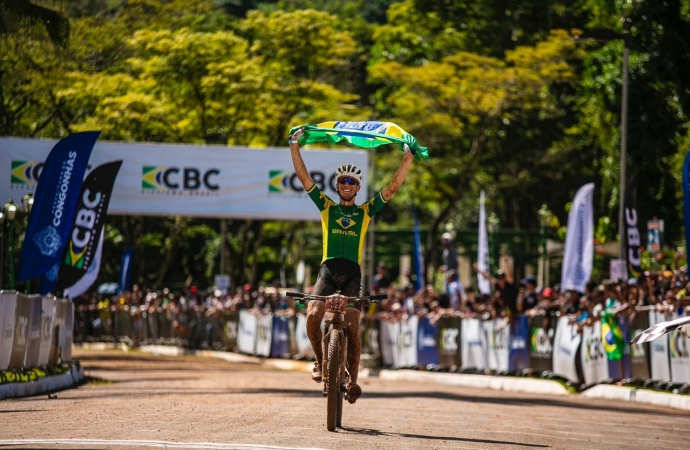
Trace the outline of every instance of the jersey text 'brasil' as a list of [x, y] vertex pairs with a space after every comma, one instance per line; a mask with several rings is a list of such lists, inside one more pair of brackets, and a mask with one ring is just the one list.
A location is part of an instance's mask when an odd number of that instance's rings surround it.
[[322, 263], [328, 259], [339, 258], [344, 258], [361, 264], [365, 236], [370, 220], [386, 203], [381, 193], [362, 205], [344, 206], [336, 203], [323, 193], [315, 184], [307, 193], [321, 212], [321, 220], [323, 239], [323, 256]]

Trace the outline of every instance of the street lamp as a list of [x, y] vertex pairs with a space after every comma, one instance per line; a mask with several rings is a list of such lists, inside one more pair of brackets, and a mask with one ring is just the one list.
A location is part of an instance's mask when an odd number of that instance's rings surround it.
[[[34, 201], [34, 196], [30, 190], [27, 194], [22, 197], [22, 202], [23, 208], [27, 218], [27, 229], [28, 227], [28, 222], [33, 205]], [[26, 280], [26, 292], [28, 295], [31, 291], [31, 280]]]
[[30, 193], [30, 190], [27, 194], [22, 197], [22, 200], [23, 208], [27, 215], [31, 212], [33, 205], [34, 201], [34, 197], [31, 191]]
[[541, 287], [548, 287], [548, 273], [547, 266], [548, 268], [547, 255], [547, 234], [546, 232], [549, 225], [552, 213], [548, 208], [546, 204], [542, 204], [541, 208], [538, 211], [540, 227], [541, 260]]
[[14, 269], [14, 220], [18, 209], [11, 198], [4, 206], [4, 211], [8, 224], [8, 232], [9, 236], [8, 245], [8, 255], [9, 259], [8, 263], [9, 269], [9, 290], [15, 290]]
[[499, 229], [500, 225], [500, 220], [496, 214], [493, 211], [489, 216], [487, 220], [487, 226], [491, 239], [490, 238], [491, 254], [491, 261], [490, 265], [493, 272], [496, 267], [498, 267], [497, 254], [497, 237], [496, 235]]
[[624, 213], [627, 149], [628, 96], [629, 74], [628, 66], [629, 52], [628, 44], [630, 36], [626, 33], [620, 33], [607, 29], [591, 29], [583, 32], [577, 39], [598, 41], [599, 42], [608, 42], [614, 40], [622, 40], [624, 45], [622, 73], [621, 127], [620, 156], [619, 202], [618, 221], [619, 243], [619, 260], [627, 260], [624, 247], [625, 218]]

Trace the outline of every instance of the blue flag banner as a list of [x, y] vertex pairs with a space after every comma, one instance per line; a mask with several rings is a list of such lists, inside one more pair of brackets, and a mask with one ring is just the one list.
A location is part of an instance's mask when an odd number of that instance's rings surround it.
[[41, 276], [59, 264], [71, 230], [87, 165], [93, 148], [101, 132], [84, 132], [73, 134], [59, 141], [51, 151], [44, 163], [36, 188], [33, 206], [29, 219], [19, 263], [19, 283]]
[[134, 247], [129, 247], [122, 256], [121, 263], [120, 273], [118, 281], [119, 288], [119, 292], [127, 291], [131, 290], [130, 289], [131, 267]]
[[416, 207], [413, 208], [414, 220], [414, 254], [415, 276], [416, 277], [415, 284], [415, 288], [418, 290], [422, 288], [423, 282], [422, 274], [423, 263], [421, 241], [420, 230], [418, 216]]
[[[690, 258], [690, 151], [685, 156], [685, 160], [683, 163], [683, 213], [685, 216], [685, 254], [687, 258]], [[687, 267], [690, 267], [689, 263]]]

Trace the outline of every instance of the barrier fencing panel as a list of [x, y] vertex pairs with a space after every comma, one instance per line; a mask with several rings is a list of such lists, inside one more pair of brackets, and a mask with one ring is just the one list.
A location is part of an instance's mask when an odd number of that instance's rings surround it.
[[[419, 366], [439, 366], [438, 338], [438, 329], [436, 324], [431, 324], [429, 317], [420, 317], [418, 322], [417, 341], [417, 360]], [[458, 350], [460, 345], [456, 345], [456, 353]]]
[[41, 314], [40, 335], [40, 339], [38, 361], [38, 365], [48, 365], [50, 356], [51, 346], [53, 339], [53, 335], [55, 331], [53, 326], [55, 315], [55, 299], [52, 297], [43, 297], [41, 300]]
[[0, 292], [0, 370], [5, 370], [9, 368], [11, 358], [13, 353], [14, 335], [16, 314], [15, 313], [17, 303], [16, 294], [7, 292]]
[[580, 358], [584, 380], [584, 384], [594, 384], [603, 381], [609, 377], [609, 366], [607, 356], [603, 346], [601, 328], [601, 321], [596, 321], [590, 326], [583, 327], [582, 332]]
[[23, 369], [27, 350], [29, 337], [29, 327], [31, 312], [31, 302], [27, 296], [19, 293], [15, 294], [16, 302], [15, 316], [14, 337], [12, 351], [9, 365], [9, 369], [14, 369], [18, 370]]
[[[658, 380], [670, 381], [671, 377], [669, 351], [669, 334], [655, 340], [650, 343], [651, 361], [651, 366], [652, 378]], [[655, 311], [649, 311], [649, 324], [652, 326], [661, 322], [671, 319], [671, 315]]]
[[380, 365], [382, 365], [381, 359], [380, 326], [380, 321], [374, 317], [366, 315], [362, 323], [362, 353], [369, 355]]
[[[690, 346], [690, 340], [683, 331], [675, 330], [668, 334], [671, 377], [671, 381], [675, 383], [690, 383], [690, 356], [689, 352]], [[680, 317], [676, 313], [672, 318], [676, 319]]]
[[32, 309], [29, 317], [29, 331], [26, 354], [23, 367], [37, 367], [39, 358], [41, 335], [40, 337], [42, 307], [42, 297], [39, 295], [31, 295], [27, 297]]
[[270, 357], [285, 358], [290, 358], [289, 331], [288, 318], [283, 315], [273, 315], [273, 329], [271, 334], [272, 338], [270, 353]]
[[548, 315], [538, 315], [529, 318], [530, 345], [529, 352], [529, 367], [535, 371], [540, 372], [549, 372], [553, 371], [553, 351], [555, 332], [555, 318]]
[[223, 326], [223, 339], [224, 347], [226, 351], [236, 351], [237, 349], [238, 336], [239, 322], [239, 313], [230, 313], [224, 315]]
[[461, 360], [463, 369], [483, 369], [488, 368], [488, 339], [486, 334], [487, 328], [483, 326], [481, 320], [474, 318], [467, 318], [462, 319], [461, 336]]
[[438, 331], [438, 358], [440, 367], [446, 369], [462, 367], [461, 352], [461, 343], [462, 319], [458, 317], [440, 317], [436, 323], [436, 327]]
[[529, 336], [529, 322], [527, 317], [522, 315], [515, 318], [512, 322], [510, 337], [509, 350], [508, 371], [512, 373], [529, 368], [530, 361], [528, 344]]
[[577, 365], [576, 361], [582, 337], [577, 330], [577, 325], [571, 322], [570, 317], [560, 317], [557, 322], [554, 340], [553, 355], [553, 373], [575, 383], [581, 383], [581, 378], [577, 369]]
[[[646, 379], [650, 378], [651, 373], [650, 366], [650, 343], [630, 345], [630, 354], [631, 378]], [[629, 326], [623, 329], [629, 334], [625, 335], [625, 342], [630, 342], [635, 337], [640, 334], [649, 327], [649, 314], [640, 312], [636, 314]]]

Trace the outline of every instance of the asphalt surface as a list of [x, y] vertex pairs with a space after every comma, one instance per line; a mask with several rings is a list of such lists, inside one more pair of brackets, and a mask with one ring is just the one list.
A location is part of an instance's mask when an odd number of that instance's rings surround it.
[[159, 356], [137, 352], [126, 353], [115, 350], [94, 351], [75, 348], [74, 357], [81, 361], [90, 382], [78, 388], [42, 396], [0, 401], [0, 448], [202, 448], [227, 449], [252, 448], [403, 449], [690, 449], [690, 413], [661, 407], [571, 396], [553, 396], [516, 393], [436, 384], [366, 378], [360, 380], [364, 394], [356, 404], [344, 406], [343, 429], [328, 433], [325, 422], [326, 402], [321, 393], [321, 386], [313, 382], [307, 373], [272, 369], [260, 364], [240, 363], [196, 356]]

